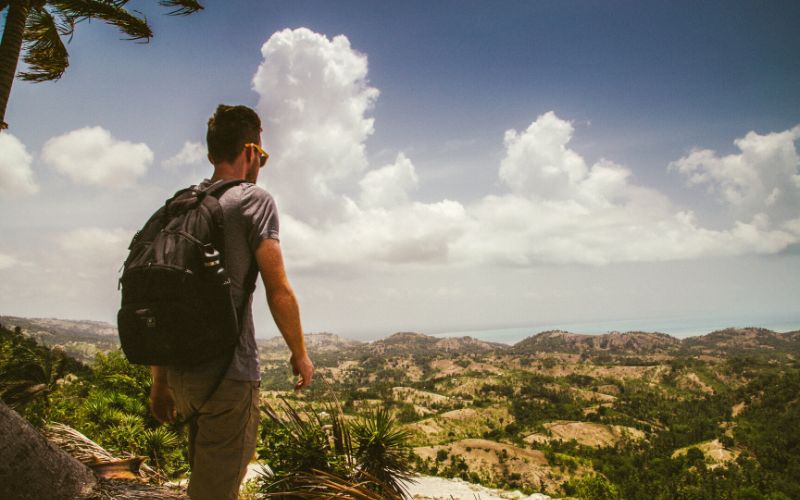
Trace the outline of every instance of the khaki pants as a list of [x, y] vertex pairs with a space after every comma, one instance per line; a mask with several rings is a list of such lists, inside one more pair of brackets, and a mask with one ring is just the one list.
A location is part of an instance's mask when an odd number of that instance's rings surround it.
[[255, 452], [259, 418], [258, 400], [259, 396], [259, 382], [239, 381], [224, 378], [209, 400], [209, 395], [225, 367], [220, 361], [186, 369], [172, 368], [168, 369], [168, 384], [174, 395], [178, 414], [185, 418], [199, 411], [190, 423], [189, 436], [189, 455], [191, 472], [188, 489], [189, 496], [194, 500], [236, 500], [241, 482], [246, 472], [247, 466]]

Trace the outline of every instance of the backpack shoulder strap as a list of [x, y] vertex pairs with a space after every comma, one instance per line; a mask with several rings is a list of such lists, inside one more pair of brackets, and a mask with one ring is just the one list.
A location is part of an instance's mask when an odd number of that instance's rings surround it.
[[236, 185], [246, 182], [244, 179], [230, 179], [226, 180], [221, 180], [217, 181], [206, 187], [198, 190], [206, 193], [207, 196], [212, 196], [218, 198], [222, 196], [227, 189]]

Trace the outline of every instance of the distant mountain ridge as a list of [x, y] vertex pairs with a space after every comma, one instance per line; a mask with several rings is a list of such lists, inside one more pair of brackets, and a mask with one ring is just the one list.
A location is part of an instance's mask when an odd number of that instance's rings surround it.
[[39, 331], [57, 335], [58, 334], [101, 336], [117, 336], [117, 330], [115, 326], [106, 322], [90, 320], [74, 320], [51, 318], [28, 318], [12, 316], [4, 316], [0, 315], [0, 322], [4, 325], [9, 325], [18, 326], [30, 332], [35, 332]]
[[[512, 354], [560, 353], [593, 355], [606, 354], [633, 356], [672, 355], [700, 355], [739, 354], [754, 351], [766, 351], [800, 354], [800, 331], [781, 333], [762, 328], [748, 327], [722, 329], [703, 335], [681, 339], [659, 332], [612, 332], [598, 335], [574, 333], [560, 330], [544, 331], [528, 337], [512, 345], [481, 340], [473, 337], [442, 337], [413, 332], [399, 332], [371, 342], [358, 341], [327, 332], [305, 334], [308, 350], [316, 353], [332, 353], [343, 351], [385, 356], [410, 355], [417, 353], [444, 353], [461, 354], [494, 352]], [[51, 318], [26, 318], [11, 316], [0, 316], [0, 323], [9, 327], [19, 326], [26, 335], [33, 337], [48, 346], [62, 346], [68, 351], [79, 351], [79, 359], [94, 355], [97, 350], [110, 350], [119, 346], [116, 327], [108, 323], [88, 320], [67, 320]], [[256, 339], [261, 351], [281, 351], [287, 349], [283, 337], [278, 336], [267, 339]]]
[[698, 336], [679, 339], [664, 333], [635, 331], [629, 332], [614, 332], [598, 335], [577, 334], [563, 331], [550, 331], [540, 333], [519, 342], [512, 347], [513, 353], [528, 354], [538, 352], [551, 352], [579, 354], [660, 355], [740, 354], [750, 351], [769, 350], [790, 353], [800, 353], [800, 331], [781, 333], [762, 328], [748, 327], [746, 328], [729, 328]]
[[472, 337], [436, 337], [414, 332], [398, 332], [386, 338], [371, 342], [366, 347], [371, 353], [388, 355], [407, 354], [412, 354], [416, 352], [453, 352], [464, 353], [496, 351], [508, 349], [508, 345], [499, 343], [483, 341]]
[[[359, 341], [345, 338], [329, 332], [324, 332], [320, 333], [306, 333], [304, 336], [307, 349], [311, 352], [332, 352], [357, 348], [362, 346], [366, 343]], [[288, 353], [288, 348], [284, 340], [280, 335], [266, 339], [255, 339], [260, 350], [269, 351], [281, 351], [286, 350]]]
[[691, 354], [708, 354], [723, 353], [733, 354], [761, 350], [796, 353], [800, 353], [800, 331], [781, 333], [762, 328], [749, 327], [747, 328], [731, 328], [715, 331], [705, 335], [687, 338], [682, 341], [682, 349]]
[[512, 348], [515, 353], [525, 354], [535, 352], [589, 353], [606, 352], [632, 354], [665, 354], [674, 352], [680, 348], [681, 340], [664, 333], [654, 332], [613, 332], [600, 335], [578, 334], [557, 330], [543, 332], [527, 338], [515, 344]]

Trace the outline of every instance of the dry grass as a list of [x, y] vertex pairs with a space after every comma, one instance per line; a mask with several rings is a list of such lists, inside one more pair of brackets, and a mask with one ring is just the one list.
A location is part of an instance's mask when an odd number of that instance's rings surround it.
[[523, 438], [528, 443], [543, 442], [554, 440], [569, 441], [573, 439], [583, 446], [602, 447], [612, 446], [625, 437], [636, 440], [644, 439], [646, 435], [642, 431], [634, 428], [617, 425], [611, 425], [589, 422], [563, 421], [557, 421], [544, 424], [549, 434], [534, 433]]
[[436, 393], [417, 389], [409, 387], [394, 387], [392, 390], [392, 394], [395, 399], [414, 404], [416, 404], [428, 407], [434, 404], [443, 405], [449, 405], [453, 403], [453, 401], [450, 397]]
[[[436, 460], [437, 453], [441, 450], [447, 451], [450, 456], [463, 459], [469, 470], [490, 481], [500, 478], [507, 477], [512, 474], [519, 474], [522, 481], [538, 488], [540, 484], [544, 484], [548, 491], [557, 491], [561, 482], [567, 480], [569, 476], [559, 470], [551, 467], [541, 451], [521, 448], [510, 444], [496, 442], [483, 439], [464, 439], [444, 445], [414, 448], [415, 453], [423, 459]], [[576, 474], [584, 469], [579, 467]]]
[[680, 388], [689, 390], [700, 391], [707, 394], [714, 394], [714, 389], [710, 386], [701, 380], [697, 374], [693, 372], [690, 372], [678, 378], [677, 384]]
[[436, 416], [412, 423], [406, 426], [412, 433], [414, 437], [413, 442], [417, 444], [440, 444], [459, 439], [481, 437], [486, 432], [507, 425], [515, 420], [506, 407], [489, 407], [487, 408], [467, 408], [452, 410]]
[[681, 448], [677, 450], [672, 454], [672, 459], [686, 454], [690, 448], [694, 447], [702, 451], [705, 457], [706, 463], [708, 463], [710, 468], [714, 468], [719, 467], [731, 462], [735, 461], [740, 454], [739, 450], [725, 448], [718, 439], [700, 443], [690, 446]]

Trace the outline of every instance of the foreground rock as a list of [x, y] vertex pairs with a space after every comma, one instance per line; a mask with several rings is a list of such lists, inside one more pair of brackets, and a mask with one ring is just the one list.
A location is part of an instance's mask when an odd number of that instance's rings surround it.
[[49, 440], [12, 409], [0, 400], [0, 496], [4, 500], [72, 500], [76, 499], [93, 500], [183, 500], [188, 498], [182, 488], [171, 488], [145, 482], [158, 479], [154, 470], [141, 465], [140, 457], [129, 457], [121, 459], [112, 456], [98, 445], [76, 431], [66, 426], [52, 426], [46, 430], [59, 445]]
[[18, 414], [0, 400], [0, 480], [0, 497], [7, 500], [24, 499], [62, 499], [87, 498], [95, 488], [96, 480], [90, 469], [45, 439], [40, 433]]

